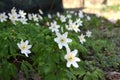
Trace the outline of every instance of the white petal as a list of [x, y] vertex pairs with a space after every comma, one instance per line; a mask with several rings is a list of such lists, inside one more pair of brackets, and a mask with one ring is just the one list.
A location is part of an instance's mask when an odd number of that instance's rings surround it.
[[57, 37], [60, 37], [62, 35], [58, 32], [56, 32]]
[[60, 50], [61, 48], [62, 50], [62, 45], [60, 44], [58, 44]]
[[86, 42], [85, 38], [84, 41], [85, 42]]
[[75, 62], [71, 64], [76, 68], [78, 68], [79, 67], [77, 63]]
[[80, 58], [76, 57], [75, 56], [75, 61], [80, 62], [81, 61]]
[[28, 54], [32, 52], [30, 50], [26, 50], [27, 55]]
[[21, 48], [21, 47], [19, 43], [17, 43], [17, 44], [19, 48], [20, 50]]
[[60, 28], [59, 24], [58, 26], [57, 24], [56, 28]]
[[26, 57], [29, 57], [28, 54], [25, 54]]
[[28, 45], [27, 47], [29, 50], [32, 46], [33, 45]]
[[27, 44], [28, 46], [29, 41], [27, 40], [26, 39], [25, 44]]
[[21, 53], [24, 54], [26, 53], [26, 50], [21, 50]]
[[67, 38], [68, 32], [66, 32], [62, 35]]
[[66, 66], [69, 67], [71, 66], [71, 62], [67, 62]]
[[70, 54], [70, 50], [69, 46], [66, 46], [67, 55], [69, 52]]
[[79, 52], [78, 51], [76, 48], [75, 50], [71, 52], [73, 56], [77, 56], [75, 55]]
[[68, 46], [67, 42], [66, 44], [63, 44], [63, 47], [64, 45], [66, 49]]
[[83, 43], [83, 41], [79, 41], [81, 42], [82, 45]]
[[63, 57], [66, 59], [67, 59], [68, 55], [67, 54]]
[[69, 39], [68, 37], [67, 42], [72, 42], [72, 39]]
[[27, 58], [28, 56], [28, 54], [32, 52], [29, 50], [22, 50], [21, 52], [23, 55], [24, 53]]
[[23, 44], [24, 43], [22, 39], [20, 43], [21, 44]]
[[54, 41], [57, 42], [58, 40], [58, 38], [54, 38]]

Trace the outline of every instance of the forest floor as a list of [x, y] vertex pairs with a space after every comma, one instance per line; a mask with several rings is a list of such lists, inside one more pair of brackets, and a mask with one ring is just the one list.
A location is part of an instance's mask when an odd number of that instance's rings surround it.
[[116, 20], [120, 19], [120, 5], [114, 5], [108, 6], [110, 5], [103, 5], [97, 4], [95, 5], [87, 6], [82, 10], [86, 13], [88, 13], [97, 14], [106, 18], [111, 21], [118, 21]]
[[[86, 13], [89, 14], [93, 14], [98, 15], [102, 17], [103, 17], [108, 20], [112, 23], [116, 25], [118, 20], [120, 20], [120, 5], [119, 4], [111, 5], [106, 5], [96, 4], [94, 5], [89, 5], [85, 6], [82, 10]], [[118, 71], [108, 71], [110, 72], [105, 72], [106, 80], [120, 80], [120, 72]], [[111, 33], [113, 34], [120, 35], [120, 33], [116, 33], [116, 32], [120, 32], [120, 26], [119, 28], [120, 25], [117, 25], [117, 29], [116, 26], [112, 29]], [[112, 38], [111, 41], [115, 41], [116, 44], [119, 44], [120, 40], [119, 41], [119, 36], [116, 36]], [[118, 45], [116, 51], [117, 52], [118, 50], [118, 56], [120, 56], [120, 51], [119, 53], [120, 49], [120, 45]], [[80, 9], [70, 9], [72, 10], [76, 10], [76, 11]]]

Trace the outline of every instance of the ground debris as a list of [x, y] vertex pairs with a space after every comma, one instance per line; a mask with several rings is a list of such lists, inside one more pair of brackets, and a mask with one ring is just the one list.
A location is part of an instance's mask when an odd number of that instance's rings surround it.
[[105, 74], [106, 80], [120, 80], [120, 73], [118, 72], [106, 72]]

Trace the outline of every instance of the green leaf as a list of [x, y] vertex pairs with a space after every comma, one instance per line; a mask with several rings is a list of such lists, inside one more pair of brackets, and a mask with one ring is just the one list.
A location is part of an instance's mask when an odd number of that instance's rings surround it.
[[32, 65], [26, 61], [22, 61], [21, 66], [21, 70], [25, 73], [26, 77], [29, 77], [29, 72], [33, 70]]

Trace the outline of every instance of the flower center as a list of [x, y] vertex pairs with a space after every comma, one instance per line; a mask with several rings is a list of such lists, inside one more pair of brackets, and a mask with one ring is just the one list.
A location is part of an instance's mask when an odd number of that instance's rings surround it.
[[79, 28], [75, 25], [74, 24], [73, 29], [76, 29]]
[[23, 44], [21, 48], [24, 50], [26, 49], [26, 45], [24, 43], [24, 46]]
[[82, 36], [81, 35], [80, 40], [83, 40], [85, 38]]
[[4, 19], [4, 16], [0, 17], [3, 19]]
[[61, 38], [60, 42], [63, 43], [65, 42], [65, 39], [63, 38]]
[[15, 19], [15, 16], [12, 16], [13, 19]]
[[53, 26], [53, 28], [56, 28], [56, 26]]
[[71, 54], [68, 58], [69, 61], [72, 61], [73, 60], [73, 56]]

